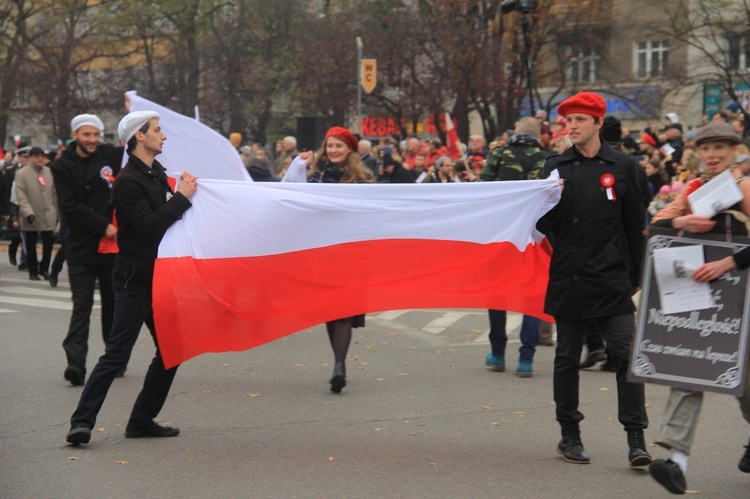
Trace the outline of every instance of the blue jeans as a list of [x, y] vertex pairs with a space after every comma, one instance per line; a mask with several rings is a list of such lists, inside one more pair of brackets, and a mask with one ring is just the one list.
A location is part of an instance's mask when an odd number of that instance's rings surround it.
[[[71, 418], [71, 427], [82, 426], [92, 429], [109, 390], [118, 372], [127, 364], [144, 321], [150, 331], [155, 344], [156, 339], [150, 293], [146, 294], [129, 291], [114, 291], [115, 298], [113, 324], [106, 346], [104, 354], [99, 360], [86, 383], [77, 408]], [[146, 425], [157, 416], [165, 401], [177, 370], [177, 366], [167, 370], [164, 366], [157, 343], [156, 353], [147, 371], [142, 389], [132, 410], [129, 422], [138, 425]]]
[[[519, 362], [533, 362], [533, 358], [539, 341], [539, 329], [541, 324], [541, 320], [524, 314], [520, 334], [521, 346], [519, 349]], [[506, 311], [496, 310], [488, 309], [490, 325], [489, 339], [491, 346], [492, 352], [495, 357], [504, 356], [507, 343], [506, 325], [507, 315]]]

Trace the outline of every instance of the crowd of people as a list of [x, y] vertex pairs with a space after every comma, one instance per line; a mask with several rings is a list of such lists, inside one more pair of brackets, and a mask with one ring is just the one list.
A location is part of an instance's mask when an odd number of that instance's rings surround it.
[[[651, 459], [643, 433], [648, 426], [644, 386], [626, 379], [635, 329], [633, 296], [639, 288], [647, 223], [696, 233], [714, 231], [750, 235], [750, 183], [745, 176], [750, 151], [743, 114], [730, 108], [686, 133], [676, 113], [668, 113], [661, 124], [650, 125], [634, 135], [607, 113], [604, 98], [592, 92], [580, 92], [558, 105], [559, 119], [551, 127], [544, 113], [519, 119], [514, 127], [487, 144], [482, 136], [473, 136], [453, 154], [439, 138], [385, 137], [374, 144], [339, 126], [329, 129], [319, 151], [298, 151], [296, 137], [289, 136], [277, 142], [271, 158], [262, 144], [242, 145], [239, 133], [230, 137], [253, 181], [288, 181], [293, 177], [314, 183], [447, 183], [534, 180], [559, 172], [562, 200], [537, 223], [537, 229], [547, 236], [553, 248], [544, 312], [555, 318], [557, 330], [553, 381], [556, 417], [562, 431], [557, 450], [566, 462], [589, 464], [580, 433], [579, 371], [603, 361], [617, 375], [618, 419], [626, 432], [630, 467], [649, 467], [653, 477], [672, 493], [685, 493], [688, 457], [702, 401], [702, 393], [672, 388], [662, 420], [658, 444], [670, 450], [670, 459]], [[114, 378], [123, 375], [139, 330], [145, 322], [154, 338], [157, 350], [126, 428], [126, 438], [177, 436], [180, 430], [155, 423], [178, 368], [165, 369], [156, 339], [151, 302], [153, 268], [160, 239], [191, 205], [189, 200], [197, 187], [196, 177], [183, 172], [179, 186], [174, 190], [157, 158], [166, 139], [156, 112], [143, 111], [126, 114], [117, 130], [124, 147], [100, 143], [104, 125], [96, 115], [80, 114], [71, 120], [72, 140], [55, 156], [36, 146], [23, 146], [6, 156], [0, 184], [0, 200], [11, 264], [28, 272], [30, 280], [46, 279], [53, 288], [66, 258], [74, 310], [63, 346], [68, 361], [63, 377], [74, 385], [85, 385], [66, 440], [72, 445], [88, 443], [95, 420]], [[692, 215], [686, 196], [727, 169], [731, 171], [745, 199], [714, 219]], [[326, 327], [335, 360], [329, 390], [339, 394], [347, 384], [345, 363], [353, 328], [365, 326], [364, 314], [327, 322]], [[527, 315], [522, 319], [517, 377], [533, 377], [533, 359], [538, 345], [553, 345], [552, 324]], [[490, 351], [483, 361], [494, 372], [506, 371], [506, 311], [489, 309]], [[96, 285], [100, 289], [105, 352], [88, 378], [86, 366], [90, 317]], [[726, 271], [750, 266], [750, 250], [724, 260], [703, 265], [692, 276], [701, 283], [719, 277]], [[750, 423], [750, 382], [739, 399], [742, 415]], [[738, 468], [750, 474], [750, 442]], [[51, 261], [55, 231], [62, 245]], [[123, 153], [127, 153], [127, 166], [120, 169]], [[42, 257], [37, 258], [37, 244], [41, 239]]]

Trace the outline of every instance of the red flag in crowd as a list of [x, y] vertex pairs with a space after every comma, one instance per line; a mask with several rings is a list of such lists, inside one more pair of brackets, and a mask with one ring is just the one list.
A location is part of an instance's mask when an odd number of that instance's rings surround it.
[[447, 145], [449, 153], [452, 159], [458, 159], [460, 156], [459, 142], [456, 131], [449, 113], [446, 113], [445, 117], [446, 129]]

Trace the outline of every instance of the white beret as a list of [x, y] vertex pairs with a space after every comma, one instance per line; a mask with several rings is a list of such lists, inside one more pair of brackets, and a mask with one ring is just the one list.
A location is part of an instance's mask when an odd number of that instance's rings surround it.
[[154, 111], [134, 111], [123, 117], [118, 126], [118, 134], [121, 141], [127, 143], [142, 126], [150, 120], [154, 118], [160, 118], [160, 115]]
[[104, 125], [100, 118], [93, 114], [81, 114], [74, 117], [71, 122], [71, 131], [75, 131], [84, 125], [88, 125], [93, 127], [102, 132], [104, 131]]

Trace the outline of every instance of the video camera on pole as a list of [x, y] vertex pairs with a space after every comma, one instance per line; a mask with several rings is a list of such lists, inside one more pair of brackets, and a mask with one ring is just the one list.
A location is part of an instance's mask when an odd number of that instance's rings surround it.
[[516, 10], [519, 10], [522, 14], [527, 14], [531, 13], [535, 9], [537, 2], [536, 0], [504, 0], [500, 6], [502, 14], [507, 14]]

